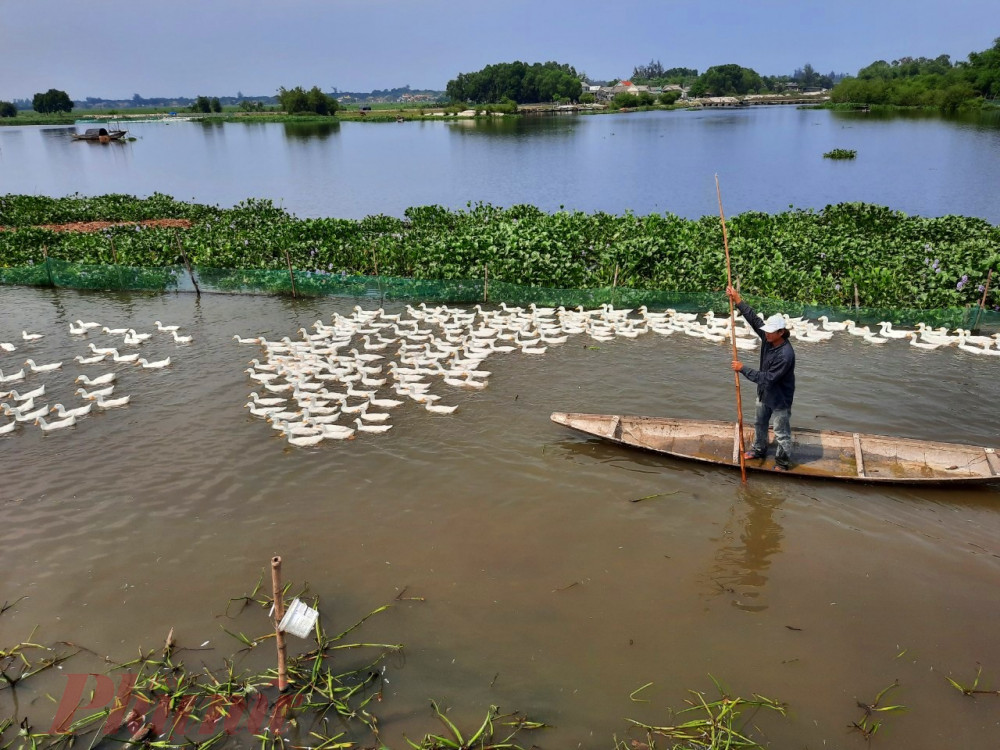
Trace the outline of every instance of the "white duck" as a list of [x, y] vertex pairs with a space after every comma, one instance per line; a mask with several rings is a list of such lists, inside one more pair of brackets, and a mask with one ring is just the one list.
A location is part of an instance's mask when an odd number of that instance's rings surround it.
[[103, 361], [107, 355], [103, 354], [98, 354], [91, 357], [85, 358], [81, 356], [77, 355], [74, 359], [81, 364], [94, 364]]
[[112, 329], [106, 326], [101, 329], [103, 333], [111, 335], [123, 335], [128, 333], [129, 328], [122, 328]]
[[172, 334], [174, 341], [179, 344], [184, 344], [191, 343], [193, 339], [192, 335], [182, 336], [184, 335], [179, 335], [177, 331], [173, 331]]
[[35, 341], [43, 338], [44, 334], [30, 334], [24, 330], [22, 332], [22, 337], [24, 341]]
[[12, 433], [16, 429], [17, 423], [16, 419], [5, 425], [0, 426], [0, 435]]
[[325, 439], [325, 435], [322, 433], [317, 434], [301, 436], [288, 435], [287, 440], [289, 444], [298, 447], [309, 447], [317, 445]]
[[354, 421], [357, 431], [377, 434], [381, 434], [386, 432], [392, 428], [392, 425], [372, 425], [366, 424], [360, 419], [355, 419]]
[[85, 335], [88, 333], [88, 329], [84, 327], [75, 327], [73, 323], [69, 323], [69, 331], [71, 335]]
[[162, 360], [151, 362], [142, 357], [137, 362], [145, 369], [160, 369], [169, 366], [171, 362], [170, 357], [168, 357]]
[[283, 397], [263, 398], [256, 392], [252, 392], [248, 395], [256, 405], [265, 407], [268, 406], [275, 406], [286, 403], [288, 399]]
[[91, 400], [103, 397], [111, 394], [114, 390], [114, 386], [108, 386], [108, 387], [101, 389], [90, 391], [89, 392], [82, 388], [77, 389], [74, 393], [85, 399]]
[[159, 331], [164, 332], [173, 332], [179, 330], [179, 325], [173, 325], [165, 326], [158, 320], [153, 322]]
[[15, 417], [16, 421], [23, 422], [33, 421], [49, 413], [49, 408], [47, 404], [46, 406], [41, 407], [36, 410], [19, 414]]
[[85, 322], [81, 319], [78, 319], [74, 322], [80, 327], [85, 329], [96, 328], [101, 327], [101, 324], [96, 322]]
[[920, 340], [916, 332], [910, 332], [907, 336], [910, 340], [910, 345], [916, 348], [926, 350], [934, 350], [946, 345], [941, 343], [937, 343], [927, 342]]
[[103, 385], [113, 382], [116, 378], [116, 374], [114, 372], [110, 372], [95, 378], [91, 378], [86, 375], [81, 375], [76, 378], [74, 382], [83, 382], [85, 386], [89, 387]]
[[450, 406], [433, 404], [434, 403], [426, 403], [425, 406], [426, 411], [437, 414], [451, 414], [457, 410], [457, 405]]
[[22, 394], [15, 390], [10, 391], [10, 395], [17, 401], [28, 401], [38, 396], [42, 396], [45, 392], [45, 384], [42, 384], [37, 388]]
[[22, 380], [26, 377], [23, 369], [22, 369], [16, 373], [12, 375], [7, 376], [3, 376], [2, 370], [0, 370], [0, 383], [14, 382]]
[[99, 348], [92, 342], [87, 345], [95, 355], [99, 354], [103, 356], [112, 355], [117, 354], [117, 349], [112, 347], [105, 347]]
[[0, 342], [0, 350], [7, 352], [12, 352], [16, 350], [16, 347], [12, 344], [8, 342]]
[[51, 409], [51, 411], [55, 411], [60, 418], [66, 418], [71, 416], [76, 417], [86, 416], [90, 413], [93, 407], [92, 401], [84, 406], [71, 409], [66, 409], [63, 404], [59, 403], [55, 404]]
[[101, 396], [97, 396], [97, 405], [103, 409], [113, 408], [126, 406], [130, 401], [130, 396], [126, 396], [114, 399], [106, 399]]
[[32, 372], [47, 372], [56, 370], [62, 368], [62, 362], [51, 363], [44, 365], [37, 365], [32, 359], [28, 359], [25, 363]]
[[116, 351], [113, 355], [113, 360], [117, 363], [125, 362], [128, 363], [135, 362], [139, 359], [139, 354], [135, 353], [126, 355], [121, 355]]
[[35, 424], [39, 426], [44, 432], [49, 432], [73, 426], [76, 424], [76, 417], [72, 416], [53, 422], [48, 422], [41, 416], [35, 419]]

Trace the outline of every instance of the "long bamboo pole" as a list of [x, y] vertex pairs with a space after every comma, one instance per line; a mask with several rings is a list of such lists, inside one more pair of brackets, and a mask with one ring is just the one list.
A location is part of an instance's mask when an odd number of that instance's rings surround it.
[[273, 599], [274, 605], [274, 623], [276, 639], [278, 666], [278, 692], [284, 692], [287, 687], [286, 647], [283, 633], [278, 626], [285, 613], [282, 591], [281, 574], [281, 556], [274, 556], [271, 561]]
[[[739, 454], [742, 482], [746, 484], [745, 446], [739, 372], [734, 371], [738, 423], [739, 441]], [[721, 197], [721, 191], [717, 174], [715, 176], [720, 216], [723, 234], [727, 274], [727, 286], [732, 287], [732, 277], [728, 238]], [[733, 302], [729, 297], [730, 321], [730, 333], [732, 352], [732, 357], [734, 361], [738, 359], [738, 353], [736, 344], [735, 323], [735, 312]]]

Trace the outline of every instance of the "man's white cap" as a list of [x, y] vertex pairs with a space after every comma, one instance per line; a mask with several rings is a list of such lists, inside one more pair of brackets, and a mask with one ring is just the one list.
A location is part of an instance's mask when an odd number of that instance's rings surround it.
[[782, 314], [775, 314], [766, 319], [762, 329], [764, 332], [773, 333], [786, 328], [787, 324]]

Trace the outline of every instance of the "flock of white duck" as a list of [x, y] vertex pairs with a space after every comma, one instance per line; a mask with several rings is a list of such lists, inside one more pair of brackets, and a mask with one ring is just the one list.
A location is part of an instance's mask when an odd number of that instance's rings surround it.
[[[30, 357], [14, 372], [7, 361], [25, 354], [6, 356], [23, 350], [30, 352], [33, 344], [44, 338], [45, 334], [22, 331], [20, 343], [0, 342], [0, 363], [7, 366], [7, 374], [0, 368], [0, 412], [12, 419], [0, 425], [0, 435], [11, 435], [22, 425], [35, 424], [44, 432], [49, 433], [75, 426], [78, 421], [91, 413], [95, 405], [102, 410], [128, 406], [131, 395], [114, 396], [118, 373], [111, 370], [92, 377], [86, 374], [79, 374], [73, 382], [84, 386], [76, 389], [74, 395], [79, 396], [82, 403], [68, 408], [61, 403], [45, 404], [47, 382], [40, 382], [40, 376], [63, 370], [63, 361], [40, 364]], [[172, 363], [170, 357], [154, 361], [141, 357], [139, 351], [124, 353], [116, 346], [98, 346], [91, 340], [87, 355], [76, 355], [73, 360], [80, 365], [123, 363], [142, 369], [164, 369]], [[68, 325], [70, 335], [82, 339], [98, 331], [106, 336], [121, 337], [122, 345], [139, 348], [152, 338], [153, 333], [141, 333], [132, 328], [110, 328], [99, 323], [78, 320]], [[156, 320], [157, 330], [172, 337], [174, 344], [189, 344], [193, 337], [180, 334], [178, 325], [165, 326]], [[57, 418], [51, 421], [47, 417], [54, 412]]]
[[[430, 392], [436, 383], [449, 387], [451, 396], [463, 389], [486, 389], [490, 372], [480, 367], [492, 354], [516, 352], [536, 356], [578, 334], [602, 343], [622, 337], [686, 335], [721, 344], [730, 342], [730, 319], [713, 313], [651, 312], [644, 306], [634, 310], [604, 305], [593, 310], [508, 306], [502, 302], [499, 309], [430, 307], [423, 303], [397, 314], [355, 306], [351, 315], [334, 314], [329, 325], [318, 319], [310, 330], [299, 328], [299, 340], [233, 336], [239, 343], [260, 346], [263, 357], [252, 359], [245, 371], [256, 386], [245, 406], [253, 416], [266, 420], [293, 446], [314, 446], [326, 440], [352, 439], [359, 433], [381, 434], [391, 430], [390, 411], [411, 400], [433, 414], [453, 414], [458, 407], [441, 403], [442, 394]], [[894, 339], [908, 339], [910, 345], [924, 350], [954, 345], [976, 354], [1000, 355], [1000, 334], [985, 338], [960, 329], [953, 334], [919, 324], [915, 330], [901, 330], [884, 321], [875, 331], [850, 321], [834, 322], [823, 316], [817, 324], [803, 318], [786, 318], [790, 334], [797, 341], [818, 342], [830, 339], [839, 331], [858, 336], [870, 344], [881, 344]], [[757, 349], [761, 340], [738, 314], [735, 339], [738, 349]]]

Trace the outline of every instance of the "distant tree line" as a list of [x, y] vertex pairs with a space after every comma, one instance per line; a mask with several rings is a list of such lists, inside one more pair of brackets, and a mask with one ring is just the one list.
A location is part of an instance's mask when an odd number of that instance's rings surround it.
[[477, 72], [461, 73], [447, 84], [446, 92], [451, 101], [493, 104], [509, 100], [520, 104], [549, 102], [561, 100], [578, 101], [582, 91], [581, 77], [572, 66], [555, 62], [529, 64], [519, 61], [489, 65]]
[[17, 117], [17, 106], [12, 102], [4, 101], [0, 101], [0, 118], [13, 117]]
[[849, 77], [838, 83], [831, 93], [831, 101], [845, 103], [878, 104], [937, 107], [945, 111], [953, 111], [961, 107], [975, 105], [976, 101], [996, 100], [1000, 93], [1000, 36], [993, 41], [993, 47], [982, 52], [971, 52], [968, 60], [952, 64], [949, 55], [944, 54], [932, 59], [923, 57], [904, 57], [890, 62], [879, 60], [860, 70], [856, 77]]

